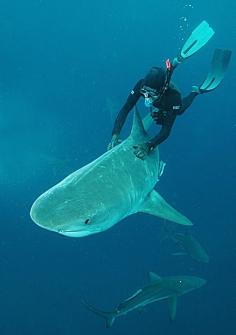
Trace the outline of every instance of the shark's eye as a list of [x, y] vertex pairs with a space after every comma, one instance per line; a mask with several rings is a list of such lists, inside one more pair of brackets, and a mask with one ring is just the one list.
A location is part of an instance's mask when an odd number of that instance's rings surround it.
[[91, 223], [90, 222], [90, 219], [86, 219], [84, 223], [87, 224]]

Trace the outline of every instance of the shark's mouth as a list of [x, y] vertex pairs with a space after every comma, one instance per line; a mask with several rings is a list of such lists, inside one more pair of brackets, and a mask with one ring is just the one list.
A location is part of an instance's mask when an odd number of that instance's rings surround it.
[[59, 233], [76, 233], [81, 232], [81, 230], [59, 230]]
[[97, 227], [92, 227], [94, 228], [87, 227], [87, 229], [79, 228], [81, 229], [63, 229], [59, 229], [57, 232], [60, 234], [70, 237], [82, 237], [97, 233], [98, 233], [102, 230]]
[[90, 231], [81, 229], [82, 230], [59, 230], [58, 233], [65, 236], [72, 237], [83, 237], [91, 234], [91, 232]]

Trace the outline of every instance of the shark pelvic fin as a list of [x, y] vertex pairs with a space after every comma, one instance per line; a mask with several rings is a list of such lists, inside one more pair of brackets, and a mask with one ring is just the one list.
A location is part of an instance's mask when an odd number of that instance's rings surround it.
[[93, 312], [95, 314], [105, 319], [106, 323], [106, 327], [109, 328], [112, 326], [116, 318], [116, 316], [115, 312], [107, 312], [101, 311], [97, 309], [93, 306], [87, 303], [86, 301], [82, 300], [83, 305], [89, 310]]
[[134, 114], [132, 127], [131, 134], [130, 136], [132, 137], [134, 142], [139, 143], [141, 140], [142, 142], [144, 138], [147, 137], [147, 133], [145, 130], [144, 125], [137, 107], [135, 104], [135, 112]]
[[150, 214], [159, 217], [163, 219], [166, 219], [179, 224], [184, 225], [192, 225], [192, 222], [186, 217], [180, 213], [176, 210], [170, 205], [154, 190], [152, 190], [144, 201], [142, 205], [139, 209], [139, 212], [142, 212]]
[[161, 282], [162, 278], [160, 276], [153, 272], [149, 272], [148, 274], [149, 278], [149, 281], [153, 283], [155, 282], [156, 283]]
[[177, 296], [173, 296], [169, 298], [168, 301], [169, 312], [170, 320], [172, 321], [174, 320], [176, 316], [177, 302]]

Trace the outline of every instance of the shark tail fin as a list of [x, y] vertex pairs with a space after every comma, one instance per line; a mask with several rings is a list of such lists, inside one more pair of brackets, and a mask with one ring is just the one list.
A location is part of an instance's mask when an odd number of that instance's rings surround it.
[[97, 309], [93, 306], [87, 303], [86, 301], [82, 300], [83, 305], [89, 310], [93, 312], [95, 314], [105, 319], [107, 329], [108, 328], [110, 328], [113, 324], [116, 318], [116, 316], [115, 312], [107, 312], [101, 311]]

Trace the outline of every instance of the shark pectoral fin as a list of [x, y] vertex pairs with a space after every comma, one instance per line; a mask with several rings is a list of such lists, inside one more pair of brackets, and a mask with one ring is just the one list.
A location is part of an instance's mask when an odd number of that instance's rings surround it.
[[170, 320], [172, 321], [174, 320], [176, 316], [177, 302], [177, 296], [173, 296], [169, 298], [168, 301], [169, 312]]
[[159, 217], [163, 219], [166, 219], [179, 224], [184, 225], [192, 225], [192, 222], [186, 217], [180, 213], [176, 210], [163, 199], [157, 192], [153, 190], [147, 197], [138, 211], [146, 213]]
[[150, 282], [156, 282], [154, 283], [161, 282], [162, 278], [160, 276], [153, 272], [149, 272], [148, 274]]

